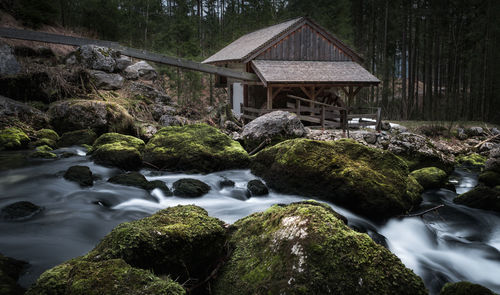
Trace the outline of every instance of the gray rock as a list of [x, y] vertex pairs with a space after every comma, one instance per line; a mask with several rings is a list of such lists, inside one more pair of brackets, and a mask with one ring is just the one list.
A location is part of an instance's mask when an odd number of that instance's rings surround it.
[[163, 126], [181, 126], [185, 125], [189, 123], [188, 119], [185, 118], [180, 116], [174, 116], [166, 114], [159, 119], [159, 123]]
[[489, 154], [489, 158], [487, 160], [485, 164], [485, 170], [495, 171], [500, 173], [500, 148], [496, 148], [496, 149], [491, 150]]
[[391, 131], [394, 133], [398, 134], [399, 133], [403, 133], [407, 132], [407, 128], [404, 126], [397, 124], [393, 124], [391, 127]]
[[1, 41], [0, 42], [0, 76], [9, 75], [13, 75], [17, 74], [21, 71], [21, 67], [14, 55], [11, 47], [5, 43]]
[[232, 132], [240, 132], [242, 128], [232, 121], [229, 121], [229, 120], [224, 123], [224, 129], [225, 129]]
[[363, 136], [363, 140], [364, 139], [366, 143], [371, 144], [375, 144], [377, 141], [377, 134], [370, 132], [369, 133], [365, 133]]
[[225, 177], [223, 177], [223, 179], [218, 182], [218, 184], [220, 188], [229, 187], [233, 187], [235, 186], [235, 182]]
[[89, 167], [87, 166], [72, 166], [64, 173], [64, 178], [69, 181], [77, 182], [79, 185], [83, 187], [88, 186], [92, 186], [93, 184], [93, 175]]
[[181, 197], [199, 197], [209, 192], [210, 190], [210, 186], [200, 180], [188, 178], [178, 180], [173, 183], [174, 195]]
[[5, 118], [15, 118], [36, 128], [39, 129], [47, 126], [49, 120], [47, 116], [42, 112], [37, 109], [30, 106], [26, 104], [20, 102], [0, 95], [0, 117]]
[[123, 55], [119, 56], [121, 57], [115, 58], [116, 65], [116, 69], [119, 71], [123, 71], [129, 66], [132, 64], [132, 60], [130, 57]]
[[1, 219], [8, 220], [16, 221], [25, 220], [30, 218], [42, 212], [44, 208], [27, 201], [21, 201], [9, 205], [4, 207], [0, 212]]
[[389, 122], [382, 122], [381, 125], [381, 130], [387, 131], [391, 130], [391, 126]]
[[106, 73], [102, 71], [92, 70], [94, 71], [90, 71], [91, 76], [95, 79], [96, 86], [100, 89], [109, 90], [116, 90], [122, 88], [124, 83], [124, 79], [121, 75], [117, 74], [110, 73]]
[[145, 61], [140, 61], [130, 66], [129, 66], [124, 70], [126, 78], [128, 79], [135, 80], [139, 78], [142, 78], [146, 80], [152, 80], [156, 79], [157, 75], [157, 73], [155, 69]]
[[77, 49], [76, 54], [76, 61], [78, 61], [88, 68], [96, 70], [102, 70], [108, 72], [112, 72], [115, 70], [116, 64], [115, 58], [118, 56], [118, 52], [112, 49], [104, 47], [93, 45], [83, 45]]
[[471, 136], [479, 136], [483, 135], [484, 131], [482, 127], [471, 127], [466, 130], [466, 132]]
[[255, 179], [248, 182], [247, 187], [248, 191], [250, 192], [252, 196], [260, 196], [267, 195], [269, 192], [267, 186], [261, 181], [257, 179]]
[[462, 128], [457, 128], [457, 138], [461, 140], [466, 140], [468, 137], [464, 129]]
[[277, 142], [288, 139], [300, 137], [304, 137], [306, 135], [306, 131], [302, 123], [295, 114], [284, 111], [275, 111], [261, 116], [244, 126], [241, 135], [245, 148], [250, 150], [255, 148], [264, 140], [269, 139], [273, 142]]
[[494, 127], [495, 128], [491, 128], [490, 131], [493, 135], [497, 135], [500, 134], [500, 130], [498, 128]]

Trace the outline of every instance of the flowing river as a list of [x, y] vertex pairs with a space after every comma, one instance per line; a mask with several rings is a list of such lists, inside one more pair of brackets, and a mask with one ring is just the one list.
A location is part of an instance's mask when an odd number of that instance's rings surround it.
[[[90, 161], [81, 147], [58, 149], [55, 153], [74, 152], [77, 156], [55, 160], [35, 160], [23, 168], [0, 171], [0, 208], [18, 201], [28, 201], [45, 208], [41, 213], [27, 220], [15, 221], [0, 220], [0, 254], [29, 262], [29, 266], [19, 282], [26, 287], [33, 283], [43, 271], [64, 261], [88, 252], [109, 232], [120, 223], [145, 217], [160, 209], [181, 204], [195, 204], [206, 209], [210, 214], [230, 224], [254, 212], [262, 211], [276, 203], [289, 203], [311, 198], [302, 196], [281, 194], [271, 191], [268, 196], [245, 199], [246, 183], [256, 177], [248, 170], [232, 170], [203, 175], [189, 175], [145, 170], [141, 171], [149, 180], [163, 180], [170, 188], [177, 179], [188, 177], [199, 179], [211, 186], [211, 191], [205, 196], [198, 198], [165, 197], [158, 189], [150, 193], [138, 188], [112, 184], [105, 181], [110, 177], [119, 173], [118, 169], [99, 166]], [[348, 218], [349, 226], [368, 233], [375, 241], [386, 246], [402, 260], [404, 264], [422, 277], [431, 294], [437, 294], [444, 282], [465, 280], [481, 284], [499, 293], [500, 289], [500, 214], [456, 205], [451, 200], [457, 195], [449, 190], [427, 190], [423, 195], [423, 208], [444, 204], [438, 213], [430, 212], [421, 217], [394, 218], [383, 224], [377, 224], [330, 203], [335, 210]], [[87, 165], [99, 178], [91, 188], [82, 188], [77, 184], [66, 180], [62, 177], [67, 168], [74, 165]], [[452, 176], [456, 183], [457, 193], [462, 193], [477, 185], [477, 173], [457, 168]], [[235, 181], [235, 188], [220, 188], [218, 184], [224, 177]]]

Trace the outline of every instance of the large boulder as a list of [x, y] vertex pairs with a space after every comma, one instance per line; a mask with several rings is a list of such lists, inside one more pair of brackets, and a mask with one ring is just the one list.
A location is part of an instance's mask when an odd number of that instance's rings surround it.
[[284, 111], [275, 111], [261, 116], [245, 125], [241, 133], [241, 139], [245, 148], [248, 150], [252, 150], [265, 140], [268, 139], [274, 144], [287, 139], [302, 137], [306, 135], [306, 131], [300, 119], [294, 114]]
[[281, 192], [319, 197], [345, 207], [357, 213], [376, 219], [380, 219], [404, 213], [421, 202], [420, 195], [422, 188], [413, 177], [409, 176], [408, 167], [404, 161], [390, 152], [364, 146], [352, 140], [343, 139], [333, 142], [325, 142], [306, 139], [295, 139], [285, 141], [260, 152], [253, 158], [251, 165], [252, 172], [264, 179], [269, 187]]
[[22, 149], [27, 147], [31, 139], [20, 129], [15, 127], [11, 127], [9, 128], [5, 128], [0, 131], [0, 150], [17, 150]]
[[89, 152], [95, 163], [104, 165], [113, 166], [126, 170], [138, 170], [142, 165], [142, 157], [145, 145], [142, 140], [131, 136], [115, 133], [107, 133], [100, 136], [94, 143]]
[[121, 224], [113, 230], [86, 256], [89, 261], [99, 261], [117, 258], [121, 258], [134, 267], [151, 270], [158, 275], [167, 275], [181, 282], [191, 279], [203, 280], [210, 275], [217, 263], [224, 256], [224, 245], [226, 241], [226, 235], [223, 221], [209, 216], [204, 209], [193, 205], [172, 207], [162, 210], [149, 217], [139, 220]]
[[220, 130], [205, 124], [197, 124], [193, 125], [164, 127], [156, 133], [146, 146], [144, 160], [162, 169], [166, 169], [175, 171], [196, 172], [206, 173], [223, 170], [242, 168], [248, 167], [249, 157], [246, 151], [242, 148], [240, 144], [221, 132]]
[[77, 130], [86, 129], [93, 129], [96, 133], [101, 134], [107, 132], [133, 133], [133, 119], [127, 111], [122, 107], [114, 103], [94, 100], [65, 100], [67, 101], [57, 102], [51, 105], [49, 110], [50, 122], [53, 127], [60, 133]]
[[483, 286], [464, 281], [460, 282], [452, 283], [446, 283], [441, 290], [439, 295], [495, 295], [495, 293]]
[[57, 143], [59, 147], [66, 147], [76, 145], [92, 145], [97, 138], [97, 134], [91, 129], [83, 129], [81, 130], [77, 130], [63, 133]]
[[20, 102], [0, 95], [0, 118], [3, 118], [11, 122], [16, 119], [20, 121], [36, 128], [42, 128], [47, 126], [49, 121], [48, 116], [37, 109], [30, 106], [26, 104]]
[[486, 157], [476, 153], [471, 153], [467, 155], [462, 155], [458, 156], [456, 160], [459, 164], [470, 167], [476, 167], [478, 168], [484, 166], [486, 161]]
[[27, 291], [26, 295], [57, 295], [76, 294], [99, 295], [113, 295], [117, 294], [130, 295], [140, 294], [143, 295], [178, 295], [185, 294], [183, 287], [168, 277], [162, 278], [156, 277], [154, 274], [147, 270], [133, 268], [121, 259], [113, 259], [95, 262], [87, 261], [81, 258], [77, 258], [66, 262], [44, 272], [33, 286]]
[[180, 179], [173, 183], [173, 194], [177, 196], [184, 197], [199, 197], [204, 195], [210, 191], [210, 186], [200, 180], [188, 178]]
[[500, 173], [500, 148], [498, 148], [490, 151], [489, 156], [485, 163], [485, 170], [495, 171]]
[[142, 78], [146, 80], [152, 80], [156, 79], [157, 75], [158, 75], [155, 69], [145, 61], [140, 61], [136, 63], [127, 67], [124, 71], [126, 79], [130, 79], [135, 80], [139, 78]]
[[166, 94], [160, 87], [149, 85], [140, 81], [133, 81], [126, 86], [126, 90], [129, 95], [133, 96], [147, 103], [152, 116], [154, 120], [158, 121], [164, 114], [174, 115], [176, 113], [176, 109], [171, 105], [172, 101], [171, 97]]
[[469, 207], [500, 212], [500, 186], [490, 187], [480, 185], [467, 192], [456, 197], [453, 201], [455, 203], [467, 206]]
[[437, 167], [448, 173], [452, 173], [454, 166], [454, 160], [453, 156], [445, 154], [434, 147], [430, 140], [423, 136], [411, 133], [405, 132], [392, 137], [388, 146], [388, 150], [397, 155], [403, 157], [406, 161], [411, 171], [426, 167]]
[[24, 294], [25, 290], [17, 284], [18, 279], [21, 274], [27, 263], [26, 262], [17, 260], [12, 258], [6, 257], [0, 254], [0, 294], [7, 295], [20, 295]]
[[77, 49], [77, 50], [74, 54], [74, 59], [86, 67], [95, 70], [100, 70], [108, 72], [114, 72], [116, 65], [115, 59], [119, 57], [118, 52], [112, 49], [95, 45], [83, 45]]
[[355, 232], [345, 225], [344, 218], [335, 212], [327, 205], [311, 201], [285, 205], [275, 205], [264, 212], [253, 214], [238, 221], [232, 227], [233, 232], [229, 238], [232, 254], [218, 276], [212, 290], [214, 294], [428, 294], [421, 279], [405, 267], [400, 260], [388, 250], [374, 242], [368, 235]]
[[122, 88], [124, 84], [124, 78], [120, 75], [119, 74], [107, 73], [102, 71], [92, 70], [94, 71], [90, 71], [90, 73], [94, 80], [96, 85], [99, 89], [110, 90], [116, 90]]
[[446, 173], [442, 170], [438, 168], [434, 167], [425, 167], [427, 168], [422, 168], [411, 172], [410, 175], [414, 177], [417, 181], [424, 189], [439, 188], [444, 186], [446, 182], [448, 177]]
[[21, 71], [21, 67], [13, 53], [13, 51], [11, 47], [7, 44], [1, 41], [0, 42], [0, 76], [11, 75], [13, 75], [17, 74]]

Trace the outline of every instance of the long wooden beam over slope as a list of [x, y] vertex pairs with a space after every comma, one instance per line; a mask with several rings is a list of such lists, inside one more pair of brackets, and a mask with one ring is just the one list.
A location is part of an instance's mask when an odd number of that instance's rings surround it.
[[245, 81], [259, 81], [257, 76], [251, 73], [241, 72], [229, 69], [196, 62], [179, 58], [159, 54], [147, 51], [123, 46], [116, 42], [83, 38], [50, 33], [0, 27], [0, 37], [7, 38], [60, 44], [77, 46], [88, 45], [96, 45], [111, 48], [119, 51], [124, 55], [144, 60], [197, 71], [209, 73]]

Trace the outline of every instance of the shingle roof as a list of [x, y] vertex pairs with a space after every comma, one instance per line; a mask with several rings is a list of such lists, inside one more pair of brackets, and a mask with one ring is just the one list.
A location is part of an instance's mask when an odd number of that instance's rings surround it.
[[381, 81], [375, 77], [356, 62], [347, 62], [343, 61], [335, 62], [313, 61], [288, 61], [266, 60], [252, 60], [252, 66], [259, 78], [265, 83], [344, 83], [349, 84], [353, 83], [370, 84], [377, 84]]
[[211, 63], [219, 61], [240, 60], [247, 58], [250, 55], [257, 50], [265, 46], [269, 42], [282, 33], [286, 31], [294, 25], [303, 20], [303, 18], [301, 17], [258, 30], [247, 34], [239, 38], [210, 57], [203, 61], [203, 63]]

